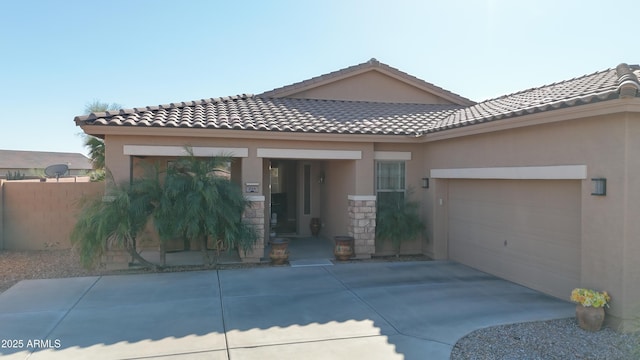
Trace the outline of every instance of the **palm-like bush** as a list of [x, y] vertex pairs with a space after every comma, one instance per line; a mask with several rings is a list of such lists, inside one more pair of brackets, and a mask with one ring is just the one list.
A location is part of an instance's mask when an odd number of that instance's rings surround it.
[[230, 181], [226, 176], [226, 167], [231, 159], [223, 157], [216, 157], [203, 159], [197, 158], [190, 152], [190, 156], [181, 159], [172, 164], [167, 170], [160, 206], [154, 215], [154, 221], [162, 239], [167, 240], [172, 238], [181, 237], [189, 241], [200, 241], [203, 254], [203, 261], [208, 262], [207, 241], [210, 237], [227, 249], [237, 248], [246, 252], [257, 240], [257, 235], [254, 229], [242, 221], [242, 213], [249, 206], [249, 202], [245, 200], [240, 187]]
[[144, 176], [127, 184], [116, 186], [110, 181], [105, 198], [91, 199], [84, 203], [71, 237], [73, 244], [79, 248], [82, 261], [85, 266], [95, 265], [98, 260], [108, 247], [116, 246], [126, 249], [132, 257], [147, 266], [158, 268], [162, 267], [142, 258], [136, 251], [136, 239], [151, 220], [160, 235], [161, 246], [168, 240], [176, 238], [202, 241], [203, 260], [206, 264], [210, 264], [207, 248], [207, 239], [212, 238], [221, 243], [228, 249], [237, 249], [247, 252], [259, 237], [253, 228], [242, 221], [242, 214], [249, 204], [244, 197], [240, 187], [230, 181], [221, 171], [230, 160], [224, 157], [196, 158], [189, 149], [190, 156], [176, 161], [168, 168], [164, 178], [157, 167], [146, 167]]
[[397, 256], [399, 256], [400, 248], [402, 241], [414, 239], [423, 234], [425, 230], [425, 225], [419, 215], [419, 202], [408, 200], [412, 192], [408, 190], [406, 194], [400, 193], [386, 193], [389, 196], [379, 197], [377, 206], [376, 223], [376, 241], [390, 241]]
[[107, 190], [107, 196], [83, 200], [81, 213], [71, 234], [71, 241], [79, 250], [81, 260], [84, 266], [90, 267], [95, 265], [108, 248], [118, 247], [127, 250], [131, 257], [143, 264], [150, 267], [158, 267], [143, 258], [137, 253], [135, 245], [137, 236], [145, 226], [153, 208], [149, 203], [145, 204], [133, 186], [123, 185], [112, 185]]

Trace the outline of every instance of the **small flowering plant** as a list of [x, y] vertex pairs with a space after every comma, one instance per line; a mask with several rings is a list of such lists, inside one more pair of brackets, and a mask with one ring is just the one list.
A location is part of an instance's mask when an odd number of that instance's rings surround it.
[[571, 293], [571, 301], [578, 303], [586, 307], [593, 307], [597, 308], [606, 306], [609, 307], [608, 303], [611, 300], [610, 297], [606, 291], [600, 292], [594, 290], [582, 288], [575, 288]]

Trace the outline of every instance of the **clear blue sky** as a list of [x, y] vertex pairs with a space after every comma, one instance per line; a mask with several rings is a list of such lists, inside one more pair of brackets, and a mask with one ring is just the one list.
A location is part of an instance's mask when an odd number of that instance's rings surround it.
[[614, 67], [621, 62], [640, 63], [636, 1], [491, 0], [414, 1], [338, 0], [310, 1], [121, 0], [99, 1], [85, 0], [71, 1], [0, 0], [0, 149], [76, 152], [87, 153], [72, 118], [83, 113], [85, 105], [94, 100], [120, 104], [126, 108], [248, 93], [254, 94], [367, 61], [372, 57], [417, 77], [477, 101]]

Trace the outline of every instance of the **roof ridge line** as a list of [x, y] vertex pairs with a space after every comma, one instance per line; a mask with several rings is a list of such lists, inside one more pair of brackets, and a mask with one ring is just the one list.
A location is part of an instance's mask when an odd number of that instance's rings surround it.
[[518, 91], [507, 94], [502, 95], [492, 98], [487, 99], [477, 103], [479, 105], [487, 102], [505, 98], [524, 93], [531, 92], [531, 91], [549, 87], [558, 85], [588, 77], [593, 76], [597, 74], [609, 72], [614, 69], [608, 67], [608, 69], [597, 71], [579, 76], [574, 77], [570, 79], [563, 80], [551, 83], [533, 87]]
[[620, 95], [620, 98], [634, 98], [640, 91], [640, 83], [637, 76], [633, 71], [630, 66], [625, 63], [620, 63], [616, 68], [616, 74], [618, 77], [618, 86], [617, 90]]
[[397, 102], [387, 102], [377, 101], [357, 100], [333, 99], [300, 98], [290, 97], [272, 97], [262, 96], [262, 94], [258, 94], [253, 97], [257, 99], [272, 100], [281, 100], [308, 101], [329, 102], [352, 103], [380, 104], [387, 104], [410, 105], [418, 105], [422, 106], [426, 105], [431, 106], [436, 106], [451, 107], [462, 108], [469, 107], [465, 105], [451, 104], [433, 104], [423, 103], [415, 102], [417, 103]]

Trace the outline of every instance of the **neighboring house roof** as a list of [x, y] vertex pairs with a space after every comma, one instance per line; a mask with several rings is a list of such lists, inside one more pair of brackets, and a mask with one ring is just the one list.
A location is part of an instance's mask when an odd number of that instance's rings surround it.
[[92, 166], [90, 160], [82, 154], [78, 153], [52, 152], [30, 151], [8, 150], [0, 150], [0, 169], [43, 169], [50, 165], [59, 164], [67, 164], [71, 170], [91, 170]]
[[[83, 125], [219, 129], [290, 132], [398, 135], [417, 135], [534, 113], [577, 106], [622, 97], [640, 97], [640, 66], [621, 64], [615, 69], [610, 69], [545, 86], [526, 90], [468, 106], [304, 99], [300, 98], [272, 98], [267, 96], [281, 95], [289, 88], [300, 88], [321, 80], [309, 80], [255, 96], [249, 95], [210, 99], [92, 114], [75, 117], [76, 125]], [[388, 66], [372, 61], [319, 77], [327, 79], [368, 66]]]

